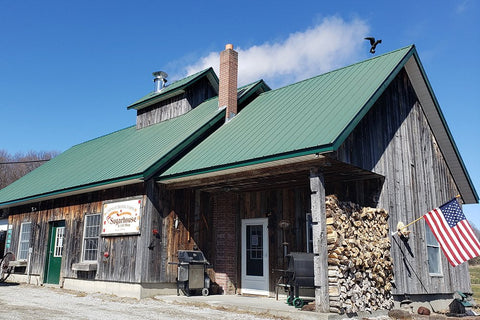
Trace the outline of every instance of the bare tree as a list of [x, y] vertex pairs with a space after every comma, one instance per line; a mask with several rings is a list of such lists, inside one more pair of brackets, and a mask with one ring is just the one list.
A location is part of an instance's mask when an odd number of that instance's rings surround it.
[[0, 189], [1, 189], [12, 183], [60, 153], [56, 151], [51, 151], [47, 152], [43, 151], [38, 152], [34, 151], [31, 151], [27, 153], [17, 153], [13, 155], [9, 154], [6, 150], [0, 150]]

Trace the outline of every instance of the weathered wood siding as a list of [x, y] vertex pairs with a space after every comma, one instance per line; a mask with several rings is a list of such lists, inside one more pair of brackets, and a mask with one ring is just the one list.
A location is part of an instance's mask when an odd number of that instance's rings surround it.
[[[210, 193], [184, 189], [167, 192], [162, 191], [163, 196], [162, 205], [163, 219], [162, 242], [162, 269], [160, 274], [165, 275], [160, 282], [174, 282], [177, 275], [176, 265], [168, 265], [168, 262], [177, 261], [177, 250], [190, 250], [197, 246], [203, 252], [208, 260], [214, 266], [210, 273], [213, 281], [225, 282], [224, 290], [228, 293], [234, 293], [241, 285], [241, 271], [240, 267], [241, 247], [241, 219], [258, 218], [268, 217], [270, 269], [270, 289], [273, 293], [275, 282], [282, 273], [279, 269], [286, 268], [282, 244], [284, 240], [282, 230], [277, 224], [282, 220], [287, 220], [292, 224], [285, 232], [285, 241], [289, 243], [288, 251], [306, 251], [306, 214], [310, 212], [310, 196], [308, 175], [305, 179], [305, 187], [301, 187], [250, 192], [226, 192]], [[178, 219], [178, 227], [175, 228], [175, 219]]]
[[[163, 193], [163, 215], [164, 217], [162, 226], [163, 230], [162, 243], [162, 277], [161, 282], [175, 282], [177, 275], [177, 265], [168, 265], [168, 262], [178, 262], [177, 255], [178, 250], [191, 250], [195, 247], [201, 249], [209, 260], [212, 261], [208, 245], [212, 242], [208, 240], [201, 240], [212, 235], [207, 231], [203, 221], [196, 218], [200, 209], [200, 203], [194, 200], [201, 195], [196, 195], [195, 190], [177, 190]], [[208, 211], [203, 211], [201, 215], [208, 214]], [[202, 230], [202, 235], [199, 234], [201, 228]], [[198, 234], [198, 238], [193, 237]], [[175, 226], [177, 219], [177, 228]]]
[[[283, 247], [283, 232], [279, 225], [280, 220], [288, 220], [291, 225], [285, 232], [285, 241], [289, 243], [288, 250], [306, 252], [306, 214], [310, 212], [310, 193], [308, 185], [308, 176], [305, 176], [305, 187], [248, 192], [209, 193], [187, 190], [177, 190], [172, 200], [170, 213], [165, 220], [164, 230], [167, 243], [167, 256], [169, 261], [176, 261], [177, 249], [191, 249], [196, 245], [214, 266], [211, 277], [215, 280], [217, 271], [228, 277], [227, 282], [236, 288], [241, 287], [241, 272], [240, 268], [241, 246], [241, 219], [260, 218], [268, 217], [270, 269], [272, 273], [270, 277], [270, 289], [273, 293], [275, 282], [282, 273], [279, 269], [286, 269]], [[166, 278], [170, 281], [175, 281], [176, 271], [175, 266], [169, 266]], [[173, 227], [176, 216], [180, 219], [178, 230]], [[225, 228], [233, 229], [233, 233], [225, 233]], [[228, 220], [219, 219], [228, 215]], [[228, 227], [232, 222], [234, 227]]]
[[137, 111], [137, 122], [136, 127], [139, 129], [182, 115], [194, 108], [204, 101], [217, 94], [210, 84], [207, 78], [203, 78], [191, 86], [185, 89], [184, 93], [178, 95]]
[[[38, 275], [43, 279], [48, 243], [49, 222], [54, 221], [65, 220], [65, 239], [62, 259], [61, 278], [77, 278], [76, 271], [72, 270], [72, 264], [81, 262], [84, 225], [84, 218], [85, 214], [102, 213], [102, 201], [127, 198], [144, 194], [143, 184], [138, 184], [81, 195], [57, 199], [20, 207], [8, 209], [9, 219], [9, 224], [13, 225], [13, 232], [10, 250], [17, 254], [21, 222], [32, 222], [32, 231], [30, 241], [30, 245], [33, 249], [31, 264], [31, 274]], [[137, 259], [142, 253], [143, 245], [141, 236], [127, 236], [123, 237], [101, 237], [99, 241], [99, 257], [97, 280], [108, 280], [140, 282], [139, 269], [143, 259]], [[109, 251], [111, 256], [107, 259], [103, 258], [103, 251]], [[149, 224], [142, 221], [142, 235]]]
[[[338, 150], [337, 159], [370, 170], [385, 176], [382, 190], [378, 198], [378, 207], [388, 209], [390, 216], [389, 222], [391, 230], [395, 230], [398, 220], [407, 223], [412, 221], [449, 200], [459, 193], [441, 152], [429, 127], [427, 120], [406, 73], [402, 71], [395, 79], [353, 132]], [[452, 269], [442, 254], [442, 277], [429, 276], [428, 271], [427, 251], [425, 239], [425, 226], [423, 220], [410, 227], [412, 231], [409, 243], [413, 252], [413, 257], [407, 253], [404, 257], [395, 242], [392, 240], [392, 251], [395, 267], [396, 294], [423, 294], [428, 293], [423, 289], [421, 281], [429, 293], [450, 293], [456, 290], [471, 291], [467, 263]], [[416, 278], [414, 271], [419, 275], [421, 282]]]

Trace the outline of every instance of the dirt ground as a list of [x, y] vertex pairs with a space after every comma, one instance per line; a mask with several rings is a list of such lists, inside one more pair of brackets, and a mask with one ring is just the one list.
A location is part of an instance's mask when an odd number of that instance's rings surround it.
[[[248, 308], [237, 308], [233, 305], [226, 308], [221, 304], [207, 303], [200, 297], [194, 298], [170, 296], [160, 296], [156, 298], [148, 298], [139, 300], [131, 298], [125, 298], [97, 293], [91, 294], [57, 288], [13, 283], [0, 283], [0, 320], [20, 319], [25, 320], [77, 319], [142, 320], [156, 320], [171, 319], [175, 320], [204, 319], [220, 320], [231, 319], [245, 320], [262, 319], [277, 319], [281, 320], [294, 319], [329, 319], [313, 312], [301, 312], [287, 305], [288, 312], [272, 312], [271, 308], [257, 308], [253, 305]], [[414, 314], [403, 316], [389, 316], [355, 317], [350, 319], [380, 320], [401, 319], [424, 320], [453, 320], [457, 319], [468, 320], [479, 320], [480, 316], [474, 317], [453, 318], [442, 315], [421, 316]], [[337, 314], [333, 319], [338, 320], [348, 318]], [[211, 296], [210, 302], [221, 299]], [[275, 309], [282, 309], [279, 305], [275, 304]], [[240, 297], [234, 300], [239, 301]], [[267, 303], [264, 299], [263, 304]]]
[[259, 319], [272, 319], [267, 316], [263, 317], [262, 315], [210, 309], [191, 305], [181, 305], [159, 301], [154, 298], [139, 300], [99, 294], [88, 294], [56, 288], [35, 286], [23, 284], [0, 284], [0, 319], [19, 319], [26, 320], [33, 319], [37, 320], [48, 319], [97, 319], [122, 320], [127, 319], [131, 320], [180, 319], [184, 320], [191, 319], [240, 319], [244, 320]]

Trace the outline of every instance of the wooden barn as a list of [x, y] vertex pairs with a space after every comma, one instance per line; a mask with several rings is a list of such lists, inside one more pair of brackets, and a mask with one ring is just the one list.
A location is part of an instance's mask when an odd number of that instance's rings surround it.
[[16, 254], [14, 280], [58, 284], [66, 288], [88, 291], [99, 291], [138, 298], [156, 294], [174, 292], [177, 273], [177, 250], [199, 248], [213, 266], [209, 273], [217, 293], [273, 295], [279, 286], [290, 252], [314, 253], [314, 287], [317, 311], [345, 312], [388, 308], [405, 299], [434, 302], [451, 300], [455, 291], [471, 292], [467, 264], [452, 268], [443, 256], [435, 239], [422, 221], [412, 226], [408, 242], [390, 234], [400, 222], [408, 223], [459, 194], [462, 203], [478, 203], [478, 198], [413, 45], [272, 91], [262, 80], [237, 89], [238, 57], [232, 46], [228, 46], [220, 55], [220, 81], [210, 68], [152, 92], [127, 108], [138, 110], [136, 125], [73, 147], [6, 188], [0, 191], [0, 210], [9, 219], [5, 249]]

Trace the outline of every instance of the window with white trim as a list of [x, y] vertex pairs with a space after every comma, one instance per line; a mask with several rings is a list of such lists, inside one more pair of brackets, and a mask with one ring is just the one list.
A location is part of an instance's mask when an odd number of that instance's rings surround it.
[[17, 257], [18, 260], [27, 260], [31, 235], [31, 224], [30, 222], [26, 222], [21, 224], [18, 252]]
[[85, 216], [84, 236], [83, 241], [83, 261], [97, 261], [98, 253], [98, 247], [100, 231], [101, 221], [101, 214], [90, 214]]
[[438, 242], [427, 223], [425, 221], [426, 237], [427, 252], [429, 275], [442, 275], [441, 261], [441, 257], [440, 246]]

